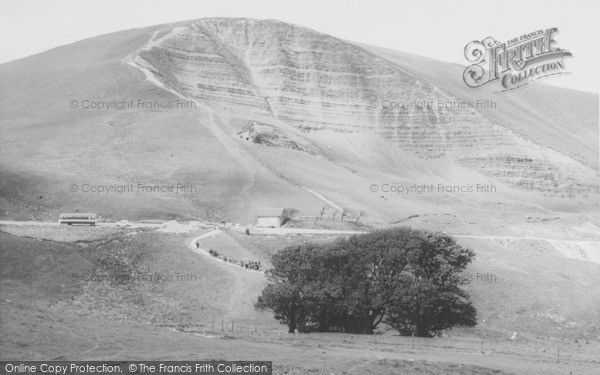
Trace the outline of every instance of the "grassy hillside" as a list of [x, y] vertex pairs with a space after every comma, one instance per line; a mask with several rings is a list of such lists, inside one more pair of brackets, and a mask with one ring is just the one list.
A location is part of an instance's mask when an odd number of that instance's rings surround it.
[[[371, 46], [355, 45], [297, 26], [274, 21], [216, 20], [147, 27], [101, 36], [0, 65], [0, 219], [55, 221], [61, 212], [97, 212], [104, 220], [205, 220], [252, 225], [256, 212], [265, 207], [295, 208], [295, 216], [286, 227], [362, 230], [402, 225], [456, 235], [460, 244], [475, 250], [477, 256], [466, 272], [474, 281], [466, 286], [478, 311], [479, 325], [472, 329], [454, 329], [437, 338], [412, 342], [383, 327], [376, 336], [321, 334], [286, 336], [270, 313], [255, 311], [253, 304], [266, 282], [264, 275], [220, 261], [203, 252], [207, 248], [236, 259], [257, 261], [269, 268], [269, 257], [285, 246], [310, 241], [332, 241], [334, 235], [246, 235], [230, 229], [204, 240], [196, 253], [187, 245], [204, 231], [179, 235], [143, 229], [3, 225], [0, 232], [0, 352], [13, 359], [240, 359], [273, 359], [278, 373], [471, 374], [514, 373], [597, 373], [600, 332], [600, 217], [598, 210], [598, 96], [539, 84], [506, 93], [495, 93], [489, 86], [475, 91], [463, 85], [461, 66]], [[397, 113], [368, 109], [368, 98], [494, 100], [498, 107], [475, 112], [451, 111]], [[438, 185], [454, 187], [494, 184], [494, 192], [438, 190]], [[87, 103], [134, 103], [133, 108], [83, 109]], [[556, 363], [556, 349], [561, 348], [562, 362]], [[159, 191], [172, 185], [186, 190]], [[96, 188], [113, 189], [107, 192], [82, 191]], [[415, 190], [433, 184], [433, 192]]]
[[[417, 123], [396, 126], [395, 135], [386, 130], [396, 117], [389, 113], [379, 113], [380, 121], [364, 108], [353, 118], [346, 100], [322, 104], [333, 95], [324, 88], [356, 84], [318, 81], [311, 75], [305, 83], [291, 74], [270, 76], [261, 69], [255, 92], [283, 106], [295, 83], [303, 96], [316, 92], [324, 100], [315, 110], [325, 116], [349, 116], [362, 125], [375, 121], [384, 130], [352, 132], [334, 127], [308, 131], [297, 124], [304, 117], [316, 120], [301, 99], [286, 116], [253, 111], [241, 105], [223, 108], [213, 99], [199, 100], [197, 108], [177, 108], [178, 101], [185, 101], [187, 86], [201, 79], [214, 79], [222, 74], [193, 52], [194, 40], [165, 38], [190, 22], [120, 32], [85, 40], [0, 66], [1, 160], [0, 215], [10, 219], [55, 219], [59, 212], [80, 210], [101, 213], [106, 219], [206, 219], [251, 223], [257, 210], [263, 207], [292, 207], [307, 215], [317, 216], [323, 205], [346, 210], [353, 217], [365, 211], [364, 222], [383, 227], [416, 215], [441, 218], [435, 228], [444, 229], [444, 215], [458, 215], [458, 223], [477, 216], [478, 230], [490, 230], [486, 223], [502, 212], [512, 217], [548, 209], [566, 212], [597, 212], [596, 180], [590, 177], [597, 173], [597, 96], [539, 85], [503, 94], [468, 89], [461, 81], [461, 67], [375, 47], [356, 47], [301, 27], [271, 22], [274, 32], [303, 41], [319, 40], [327, 45], [327, 54], [304, 50], [285, 61], [292, 69], [314, 57], [313, 64], [363, 71], [370, 62], [402, 81], [391, 88], [416, 100], [425, 94], [433, 98], [492, 99], [498, 103], [497, 109], [483, 110], [474, 118], [497, 125], [466, 125], [460, 122], [447, 129], [438, 123], [439, 134], [432, 130], [425, 114], [415, 114]], [[372, 184], [413, 185], [440, 184], [452, 186], [494, 184], [498, 190], [492, 194], [478, 193], [386, 194], [369, 190]], [[235, 43], [227, 38], [229, 24], [245, 20], [221, 20], [210, 33], [222, 43], [217, 67], [230, 62], [240, 81], [252, 84], [242, 63]], [[167, 43], [156, 52], [142, 54], [159, 65], [150, 69], [165, 82], [174, 82], [175, 77], [190, 79], [167, 89], [147, 79], [147, 73], [128, 65], [125, 60], [152, 40], [154, 44]], [[496, 145], [504, 145], [505, 153], [520, 148], [540, 159], [532, 163], [510, 163], [510, 158], [498, 151], [498, 158], [485, 157]], [[292, 56], [293, 44], [289, 39], [277, 49], [264, 51], [273, 58], [254, 52], [250, 63], [259, 64], [262, 57], [274, 64], [285, 54]], [[163, 58], [178, 48], [196, 59], [184, 75], [173, 56], [172, 66]], [[135, 102], [134, 109], [82, 109], [85, 100], [100, 102]], [[259, 121], [263, 139], [277, 139], [269, 144], [246, 139], [238, 134]], [[84, 187], [127, 187], [130, 191], [103, 193], [83, 192]], [[187, 186], [186, 192], [145, 192], [144, 187], [172, 187]], [[275, 48], [269, 30], [258, 26], [255, 37]], [[465, 114], [444, 111], [436, 114], [438, 121], [455, 121]], [[460, 146], [445, 157], [430, 157], [454, 141]], [[174, 108], [139, 108], [137, 103], [170, 103]], [[371, 84], [362, 97], [386, 93]], [[339, 65], [334, 58], [340, 47], [348, 57]], [[541, 184], [540, 191], [518, 188], [534, 182]], [[502, 128], [522, 134], [526, 142]], [[217, 96], [232, 90], [212, 89]], [[483, 148], [469, 155], [472, 145]]]
[[[599, 266], [577, 261], [567, 261], [535, 244], [521, 243], [506, 246], [489, 241], [467, 240], [460, 242], [478, 251], [476, 260], [465, 273], [472, 275], [479, 273], [493, 274], [496, 278], [490, 282], [476, 281], [466, 286], [479, 312], [479, 325], [472, 329], [453, 329], [440, 338], [418, 339], [413, 350], [410, 338], [399, 337], [384, 328], [382, 334], [373, 336], [322, 334], [279, 336], [280, 326], [269, 313], [255, 312], [251, 305], [265, 283], [261, 275], [195, 253], [186, 246], [193, 235], [173, 235], [108, 228], [101, 236], [86, 236], [88, 227], [59, 230], [39, 232], [41, 236], [68, 241], [64, 243], [21, 237], [0, 233], [2, 264], [0, 271], [1, 328], [6, 337], [0, 341], [0, 350], [11, 358], [46, 359], [79, 359], [154, 358], [177, 359], [210, 358], [258, 358], [274, 361], [278, 373], [299, 373], [340, 369], [351, 373], [359, 370], [374, 374], [403, 373], [460, 374], [467, 370], [472, 374], [511, 373], [562, 373], [575, 370], [579, 373], [594, 373], [598, 363], [593, 360], [598, 344]], [[250, 236], [224, 233], [202, 245], [238, 244], [236, 256], [243, 258], [252, 255], [264, 261], [272, 249], [298, 242], [332, 240], [325, 237], [304, 238], [300, 237]], [[128, 279], [81, 280], [83, 274], [105, 277], [109, 275], [139, 275]], [[561, 364], [555, 364], [555, 347], [561, 347]], [[178, 275], [180, 280], [167, 281], [165, 277]], [[70, 231], [78, 232], [83, 241], [71, 236]], [[509, 340], [514, 331], [520, 333], [517, 340]], [[221, 319], [225, 325], [225, 333], [221, 329]]]
[[[55, 219], [60, 212], [81, 210], [103, 213], [106, 218], [124, 219], [155, 218], [198, 218], [216, 220], [251, 220], [256, 208], [267, 201], [274, 206], [294, 206], [317, 204], [311, 196], [262, 169], [260, 165], [247, 157], [239, 147], [233, 148], [226, 138], [206, 128], [205, 123], [214, 121], [198, 109], [176, 108], [179, 98], [144, 80], [143, 74], [121, 61], [149, 40], [156, 28], [147, 28], [122, 32], [89, 39], [20, 60], [0, 65], [0, 76], [4, 88], [0, 91], [2, 182], [0, 192], [3, 217], [17, 218]], [[119, 110], [101, 110], [81, 108], [85, 100], [99, 102], [112, 102], [174, 103], [174, 108], [139, 108]], [[88, 190], [95, 186], [132, 186], [130, 192], [101, 194], [83, 192], [84, 184]], [[187, 192], [148, 192], [137, 186], [178, 186], [188, 186]], [[78, 102], [77, 108], [70, 108], [72, 99]], [[71, 185], [79, 186], [77, 192], [70, 191]]]

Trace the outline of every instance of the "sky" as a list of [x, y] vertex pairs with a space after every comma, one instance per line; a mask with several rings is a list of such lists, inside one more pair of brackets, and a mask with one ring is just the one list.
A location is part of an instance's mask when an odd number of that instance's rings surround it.
[[379, 46], [467, 66], [463, 49], [469, 42], [491, 36], [502, 42], [536, 30], [556, 27], [560, 30], [556, 37], [558, 47], [571, 51], [573, 55], [566, 63], [571, 75], [545, 79], [543, 83], [595, 93], [599, 92], [600, 0], [571, 0], [567, 2], [560, 0], [529, 1], [517, 0], [485, 1], [457, 0], [453, 1], [345, 0], [304, 0], [298, 1], [276, 0], [227, 0], [205, 1], [181, 0], [86, 0], [0, 0], [0, 63], [24, 57], [87, 38], [118, 31], [191, 19], [213, 17], [238, 17], [262, 19], [275, 19], [300, 25], [343, 39]]

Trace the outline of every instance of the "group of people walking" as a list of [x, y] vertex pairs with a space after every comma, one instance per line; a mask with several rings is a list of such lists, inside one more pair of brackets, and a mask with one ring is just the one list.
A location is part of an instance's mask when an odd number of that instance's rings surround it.
[[[256, 270], [260, 270], [261, 265], [261, 261], [248, 261], [238, 260], [227, 256], [221, 257], [219, 253], [216, 250], [210, 249], [208, 251], [211, 256], [218, 258], [230, 263], [235, 264], [241, 267], [248, 269]], [[197, 247], [198, 249], [199, 245], [197, 242]]]

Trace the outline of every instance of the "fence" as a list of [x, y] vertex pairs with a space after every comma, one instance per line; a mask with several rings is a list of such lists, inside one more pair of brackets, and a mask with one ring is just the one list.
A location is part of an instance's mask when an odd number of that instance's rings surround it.
[[183, 322], [177, 325], [173, 325], [171, 329], [184, 333], [219, 339], [259, 339], [263, 342], [271, 341], [275, 342], [280, 341], [295, 345], [318, 348], [331, 347], [345, 347], [351, 349], [365, 349], [385, 352], [422, 353], [433, 353], [450, 349], [452, 353], [487, 356], [531, 356], [541, 360], [559, 363], [578, 361], [589, 361], [600, 348], [600, 343], [596, 341], [583, 340], [579, 344], [531, 339], [519, 339], [511, 340], [508, 335], [506, 339], [490, 338], [473, 335], [467, 336], [453, 336], [429, 338], [404, 336], [399, 336], [393, 331], [388, 331], [382, 334], [363, 335], [339, 332], [313, 333], [301, 333], [289, 334], [287, 326], [250, 324], [246, 321], [239, 322], [232, 318], [215, 317], [200, 324], [188, 323]]

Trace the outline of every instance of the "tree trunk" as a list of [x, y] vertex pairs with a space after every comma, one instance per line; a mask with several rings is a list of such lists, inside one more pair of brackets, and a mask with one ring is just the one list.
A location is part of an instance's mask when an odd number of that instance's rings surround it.
[[320, 317], [319, 315], [319, 320], [318, 324], [319, 326], [319, 332], [328, 332], [330, 327], [329, 323], [329, 319], [325, 316], [321, 315]]
[[296, 326], [297, 326], [296, 318], [295, 316], [291, 316], [287, 319], [289, 320], [288, 328], [289, 326], [288, 333], [295, 333]]
[[376, 317], [371, 325], [371, 331], [372, 331], [377, 328], [377, 327], [381, 322], [383, 319], [385, 315], [385, 311], [383, 311], [379, 313], [378, 318], [375, 314]]
[[424, 314], [422, 310], [421, 310], [418, 315], [416, 325], [416, 333], [415, 331], [416, 336], [421, 337], [428, 337], [430, 336], [428, 331], [424, 322], [423, 315]]

